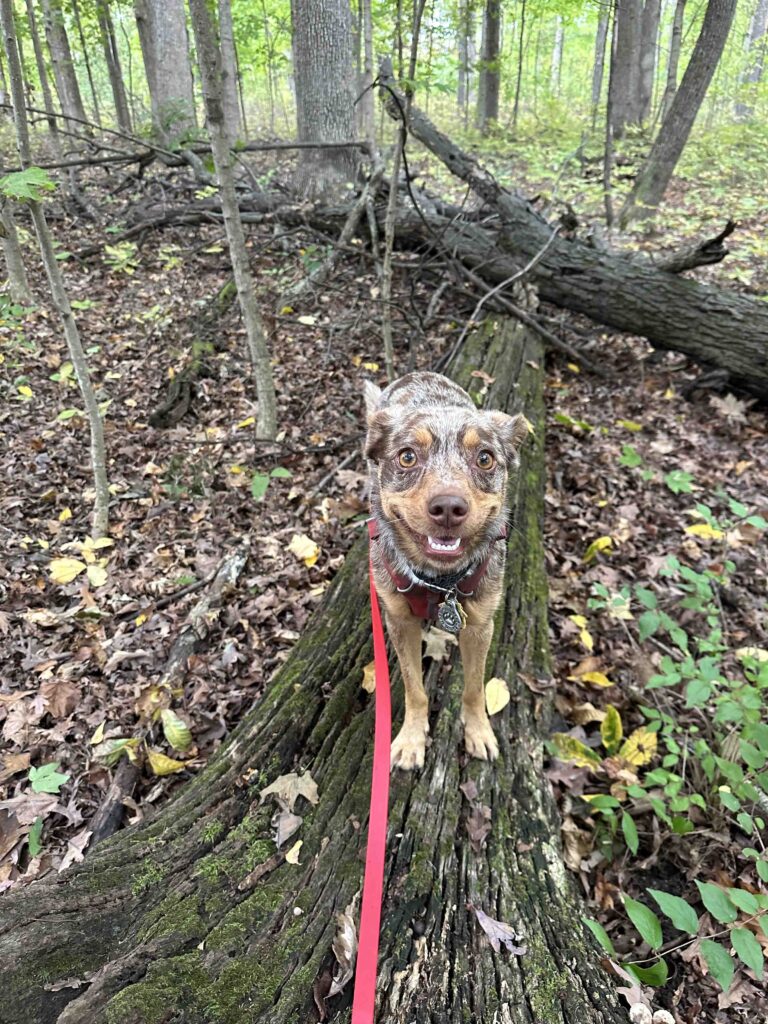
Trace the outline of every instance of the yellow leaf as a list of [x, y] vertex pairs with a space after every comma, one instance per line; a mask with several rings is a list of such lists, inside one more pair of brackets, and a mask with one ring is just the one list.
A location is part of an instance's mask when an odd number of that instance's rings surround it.
[[623, 727], [621, 718], [617, 709], [613, 705], [608, 705], [605, 710], [607, 715], [601, 724], [600, 730], [602, 742], [608, 754], [613, 754], [618, 748], [621, 742], [623, 735]]
[[280, 311], [280, 315], [287, 315], [294, 312], [293, 307], [287, 305], [282, 307]]
[[611, 553], [613, 544], [613, 537], [605, 535], [597, 538], [589, 544], [582, 559], [585, 563], [589, 562], [595, 558], [597, 554], [602, 552]]
[[599, 755], [576, 738], [562, 733], [555, 733], [552, 738], [558, 757], [564, 761], [569, 761], [580, 767], [596, 767], [600, 762]]
[[379, 364], [375, 362], [365, 362], [361, 364], [363, 368], [371, 372], [378, 372], [380, 368]]
[[486, 684], [485, 691], [486, 707], [489, 715], [494, 715], [503, 709], [510, 702], [510, 695], [507, 683], [503, 678], [493, 677]]
[[60, 513], [58, 518], [60, 522], [65, 522], [72, 518], [72, 512], [69, 507], [65, 507]]
[[290, 864], [299, 865], [299, 856], [300, 850], [303, 844], [303, 840], [298, 840], [285, 855], [285, 861]]
[[240, 422], [236, 425], [236, 429], [240, 429], [248, 427], [255, 423], [255, 416], [250, 416]]
[[297, 559], [302, 560], [307, 567], [311, 567], [317, 562], [320, 552], [320, 548], [311, 538], [304, 534], [295, 534], [288, 546], [287, 550], [294, 555]]
[[297, 317], [297, 322], [307, 326], [311, 326], [317, 323], [316, 317], [309, 315], [305, 315]]
[[228, 467], [228, 472], [235, 475], [243, 474], [245, 471], [241, 465], [238, 464], [234, 464]]
[[49, 568], [53, 581], [59, 584], [66, 584], [71, 582], [82, 572], [87, 568], [85, 563], [78, 559], [70, 557], [63, 557], [51, 561]]
[[107, 581], [108, 576], [105, 566], [107, 560], [101, 560], [98, 564], [94, 563], [87, 566], [87, 574], [90, 584], [95, 588], [103, 586]]
[[19, 394], [26, 399], [29, 399], [33, 397], [33, 392], [31, 388], [27, 385], [21, 385], [16, 388]]
[[580, 368], [577, 364], [573, 363], [568, 363], [567, 368], [572, 372], [576, 374], [580, 374]]
[[619, 750], [619, 757], [634, 766], [639, 767], [650, 763], [656, 752], [658, 743], [657, 734], [645, 728], [641, 728], [634, 731], [627, 739]]
[[703, 539], [719, 539], [724, 536], [723, 531], [717, 529], [706, 523], [697, 523], [685, 528], [685, 532], [690, 535]]
[[356, 354], [351, 357], [352, 364], [356, 367], [360, 367], [362, 361], [362, 357]]
[[672, 400], [675, 396], [675, 392], [673, 388], [668, 387], [663, 394], [663, 398], [666, 400]]
[[581, 615], [570, 615], [569, 618], [577, 627], [582, 628], [586, 627], [587, 621], [586, 617]]
[[139, 627], [149, 619], [147, 613], [141, 613], [134, 619], [135, 626]]
[[586, 628], [587, 621], [585, 617], [581, 615], [572, 615], [568, 618], [580, 629], [579, 638], [586, 650], [592, 652], [594, 646], [594, 642], [591, 634]]
[[180, 751], [185, 751], [192, 745], [192, 736], [188, 726], [171, 708], [164, 708], [161, 712], [161, 718], [164, 735], [172, 747]]
[[150, 767], [154, 774], [158, 776], [164, 776], [182, 771], [186, 767], [185, 763], [169, 757], [161, 752], [151, 748], [147, 748], [147, 756]]
[[735, 650], [735, 656], [740, 660], [753, 659], [759, 662], [768, 662], [768, 650], [762, 648], [751, 646], [747, 646]]
[[605, 674], [599, 671], [593, 671], [582, 674], [579, 678], [583, 681], [604, 689], [616, 685], [607, 678]]
[[643, 425], [635, 421], [629, 420], [618, 420], [617, 425], [621, 426], [626, 429], [633, 432], [638, 432], [643, 430]]
[[363, 672], [362, 687], [366, 692], [371, 693], [375, 692], [375, 662], [372, 661], [364, 667]]
[[106, 722], [106, 720], [101, 722], [92, 735], [90, 739], [90, 745], [97, 745], [103, 741]]

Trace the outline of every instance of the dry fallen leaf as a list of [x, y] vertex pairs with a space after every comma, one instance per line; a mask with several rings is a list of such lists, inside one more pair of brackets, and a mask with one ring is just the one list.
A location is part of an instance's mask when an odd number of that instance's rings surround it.
[[282, 811], [276, 813], [273, 817], [271, 823], [276, 832], [274, 838], [278, 850], [292, 837], [301, 826], [303, 822], [303, 817], [294, 814], [288, 811]]
[[364, 690], [369, 693], [375, 693], [375, 662], [371, 661], [363, 668], [363, 677], [361, 685]]
[[317, 786], [309, 771], [302, 775], [292, 772], [277, 778], [272, 784], [260, 791], [260, 803], [263, 803], [268, 796], [273, 795], [287, 810], [292, 812], [297, 799], [301, 796], [314, 806], [319, 802], [319, 795]]
[[303, 844], [303, 840], [298, 840], [285, 855], [285, 861], [290, 864], [299, 865], [299, 856], [301, 848]]
[[345, 908], [345, 911], [336, 916], [337, 928], [332, 944], [332, 948], [338, 964], [328, 994], [328, 999], [341, 992], [353, 975], [358, 946], [358, 939], [354, 917], [356, 910], [355, 900]]
[[493, 677], [487, 683], [485, 689], [485, 695], [487, 712], [491, 716], [502, 710], [510, 702], [510, 694], [506, 681], [498, 677]]
[[158, 776], [164, 776], [182, 771], [186, 766], [185, 762], [173, 759], [161, 752], [152, 748], [147, 748], [147, 758], [151, 769], [154, 774]]
[[48, 712], [57, 720], [68, 717], [76, 708], [81, 694], [80, 687], [72, 681], [53, 678], [44, 681], [40, 687], [40, 695], [46, 703]]
[[304, 563], [308, 567], [312, 567], [318, 560], [320, 549], [316, 542], [305, 534], [295, 534], [287, 548], [287, 550]]
[[517, 935], [509, 925], [490, 917], [478, 908], [469, 903], [467, 908], [473, 910], [481, 927], [486, 935], [493, 949], [499, 953], [502, 943], [508, 951], [515, 955], [524, 955], [527, 951], [527, 947], [519, 944], [522, 937]]
[[422, 631], [422, 639], [426, 644], [424, 652], [424, 656], [440, 662], [446, 658], [449, 652], [448, 647], [458, 645], [458, 640], [456, 636], [434, 627]]
[[30, 753], [24, 753], [14, 754], [12, 753], [5, 753], [0, 761], [0, 786], [13, 776], [28, 769], [30, 764]]
[[52, 560], [49, 566], [49, 571], [54, 582], [58, 584], [63, 585], [70, 583], [81, 573], [87, 569], [86, 563], [79, 559], [68, 557], [63, 557]]

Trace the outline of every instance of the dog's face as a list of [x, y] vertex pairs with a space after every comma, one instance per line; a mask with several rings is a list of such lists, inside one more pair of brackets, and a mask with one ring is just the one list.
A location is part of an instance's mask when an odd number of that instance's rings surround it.
[[487, 538], [488, 528], [500, 516], [505, 504], [509, 468], [518, 464], [517, 452], [529, 428], [524, 417], [455, 406], [408, 409], [389, 406], [369, 413], [365, 455], [375, 464], [382, 511], [396, 533], [399, 546], [412, 565], [444, 572], [469, 559], [474, 549]]

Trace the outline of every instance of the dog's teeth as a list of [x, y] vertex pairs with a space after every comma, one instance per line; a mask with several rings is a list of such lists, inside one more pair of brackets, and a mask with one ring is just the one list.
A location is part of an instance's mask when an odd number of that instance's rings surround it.
[[428, 537], [429, 546], [433, 549], [439, 551], [452, 552], [458, 550], [461, 542], [460, 538], [447, 542], [442, 542], [432, 537]]

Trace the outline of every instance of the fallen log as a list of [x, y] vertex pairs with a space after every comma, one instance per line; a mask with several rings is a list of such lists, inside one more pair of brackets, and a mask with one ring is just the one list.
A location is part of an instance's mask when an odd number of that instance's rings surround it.
[[[550, 245], [551, 227], [523, 197], [504, 188], [472, 158], [443, 133], [416, 107], [410, 106], [408, 132], [439, 158], [452, 172], [467, 183], [501, 219], [502, 227], [497, 246], [521, 265], [546, 249], [529, 276], [544, 300], [588, 316], [592, 320], [647, 339], [656, 347], [682, 352], [702, 364], [724, 370], [731, 385], [768, 401], [768, 305], [738, 293], [705, 285], [633, 258], [596, 250], [580, 239], [559, 237]], [[392, 118], [399, 122], [405, 103], [384, 66], [381, 77], [385, 107]], [[481, 271], [482, 276], [495, 282], [502, 279], [495, 268]], [[728, 230], [714, 242], [722, 242]]]
[[[261, 700], [210, 764], [155, 818], [98, 844], [83, 864], [10, 893], [0, 904], [0, 961], [3, 965], [5, 1024], [230, 1024], [311, 1024], [321, 1008], [329, 1021], [348, 1022], [352, 986], [326, 1001], [337, 915], [353, 904], [361, 885], [372, 750], [372, 703], [360, 686], [371, 652], [364, 540], [348, 556], [321, 607]], [[465, 762], [460, 721], [461, 668], [432, 661], [428, 674], [433, 738], [423, 772], [393, 777], [380, 966], [378, 1021], [503, 1024], [626, 1024], [626, 1016], [579, 920], [579, 902], [561, 861], [557, 813], [542, 767], [542, 743], [550, 702], [546, 595], [541, 528], [544, 477], [543, 448], [542, 350], [539, 340], [511, 321], [488, 324], [469, 338], [450, 370], [488, 406], [525, 413], [536, 428], [511, 491], [516, 527], [510, 532], [507, 586], [490, 657], [490, 671], [508, 680], [513, 699], [494, 720], [501, 751], [497, 763]], [[264, 789], [292, 770], [311, 774], [320, 795], [315, 806], [300, 797], [294, 812], [304, 818], [299, 829], [279, 851], [272, 837], [273, 800], [259, 801]], [[492, 950], [482, 930], [478, 910], [511, 926], [525, 951]], [[287, 862], [285, 851], [301, 838], [299, 864]], [[402, 716], [401, 686], [395, 679], [394, 715]], [[471, 372], [481, 368], [495, 381], [488, 387]], [[475, 830], [478, 814], [489, 829]]]

